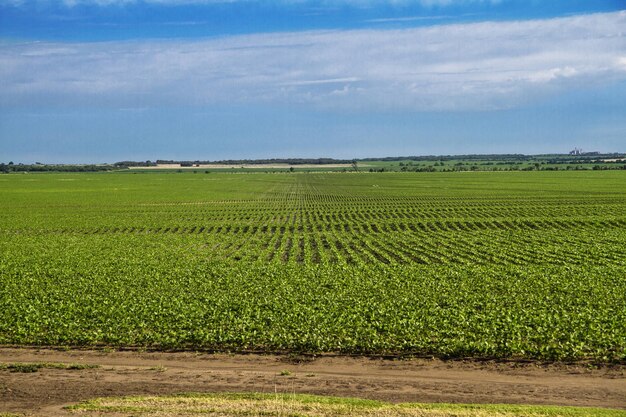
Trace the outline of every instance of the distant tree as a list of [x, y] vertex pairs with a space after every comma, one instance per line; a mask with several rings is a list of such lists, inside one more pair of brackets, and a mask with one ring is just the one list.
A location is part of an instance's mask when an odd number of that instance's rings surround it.
[[351, 164], [352, 168], [355, 172], [358, 172], [358, 161], [355, 159], [353, 159]]

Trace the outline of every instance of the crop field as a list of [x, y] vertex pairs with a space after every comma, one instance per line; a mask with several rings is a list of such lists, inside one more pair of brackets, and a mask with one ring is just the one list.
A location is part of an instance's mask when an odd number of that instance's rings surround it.
[[135, 347], [232, 351], [294, 351], [548, 359], [587, 359], [604, 362], [626, 361], [626, 171], [590, 171], [582, 172], [370, 173], [135, 173], [13, 174], [0, 176], [0, 344]]

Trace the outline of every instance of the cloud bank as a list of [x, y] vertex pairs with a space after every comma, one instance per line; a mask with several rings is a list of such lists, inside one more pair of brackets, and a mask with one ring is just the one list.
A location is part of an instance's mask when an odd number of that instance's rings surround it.
[[83, 106], [146, 107], [245, 103], [296, 104], [326, 109], [369, 110], [402, 109], [417, 111], [440, 110], [482, 110], [510, 108], [577, 89], [587, 89], [626, 79], [626, 11], [544, 20], [446, 25], [402, 30], [317, 31], [239, 36], [197, 41], [138, 41], [90, 43], [0, 43], [0, 106]]

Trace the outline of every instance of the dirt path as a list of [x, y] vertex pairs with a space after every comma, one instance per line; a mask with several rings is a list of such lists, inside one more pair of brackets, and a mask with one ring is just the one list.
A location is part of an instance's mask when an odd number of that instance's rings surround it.
[[16, 373], [0, 369], [0, 412], [14, 412], [40, 416], [71, 416], [62, 406], [95, 397], [190, 392], [221, 392], [226, 391], [304, 393], [366, 398], [397, 402], [437, 402], [545, 404], [626, 408], [626, 365], [597, 369], [582, 365], [478, 362], [474, 361], [408, 360], [392, 360], [340, 357], [318, 357], [314, 359], [267, 355], [234, 355], [218, 354], [69, 351], [0, 348], [0, 363], [25, 362], [42, 362], [96, 364], [99, 368], [78, 370], [42, 369], [34, 373]]

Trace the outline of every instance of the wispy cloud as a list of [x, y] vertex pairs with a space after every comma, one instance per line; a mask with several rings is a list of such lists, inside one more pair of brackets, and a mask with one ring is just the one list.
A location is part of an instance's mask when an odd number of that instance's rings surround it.
[[[489, 3], [496, 4], [507, 0], [277, 0], [273, 3], [284, 5], [292, 4], [303, 5], [331, 5], [335, 6], [340, 5], [347, 5], [357, 7], [368, 7], [384, 5], [402, 6], [417, 5], [426, 7], [475, 4], [484, 3]], [[72, 7], [79, 5], [109, 6], [114, 5], [116, 6], [141, 3], [158, 4], [175, 6], [195, 4], [204, 5], [232, 3], [264, 3], [264, 0], [59, 0], [65, 6]], [[6, 4], [17, 6], [27, 4], [41, 4], [58, 2], [58, 0], [0, 0], [0, 5]]]
[[450, 19], [454, 18], [454, 16], [406, 16], [402, 17], [380, 18], [367, 19], [366, 22], [373, 23], [387, 23], [408, 22], [431, 21], [438, 21]]
[[71, 105], [137, 107], [151, 107], [165, 105], [197, 105], [221, 103], [296, 103], [323, 108], [368, 109], [401, 108], [415, 110], [454, 110], [510, 108], [571, 90], [588, 88], [626, 79], [626, 11], [544, 20], [461, 24], [401, 30], [322, 31], [249, 35], [199, 41], [153, 41], [86, 43], [0, 43], [0, 104], [4, 106], [25, 105]]
[[326, 79], [310, 80], [306, 80], [294, 81], [283, 84], [283, 85], [288, 86], [303, 86], [308, 85], [331, 84], [339, 84], [352, 83], [360, 81], [357, 77], [348, 77], [346, 78], [334, 78]]

